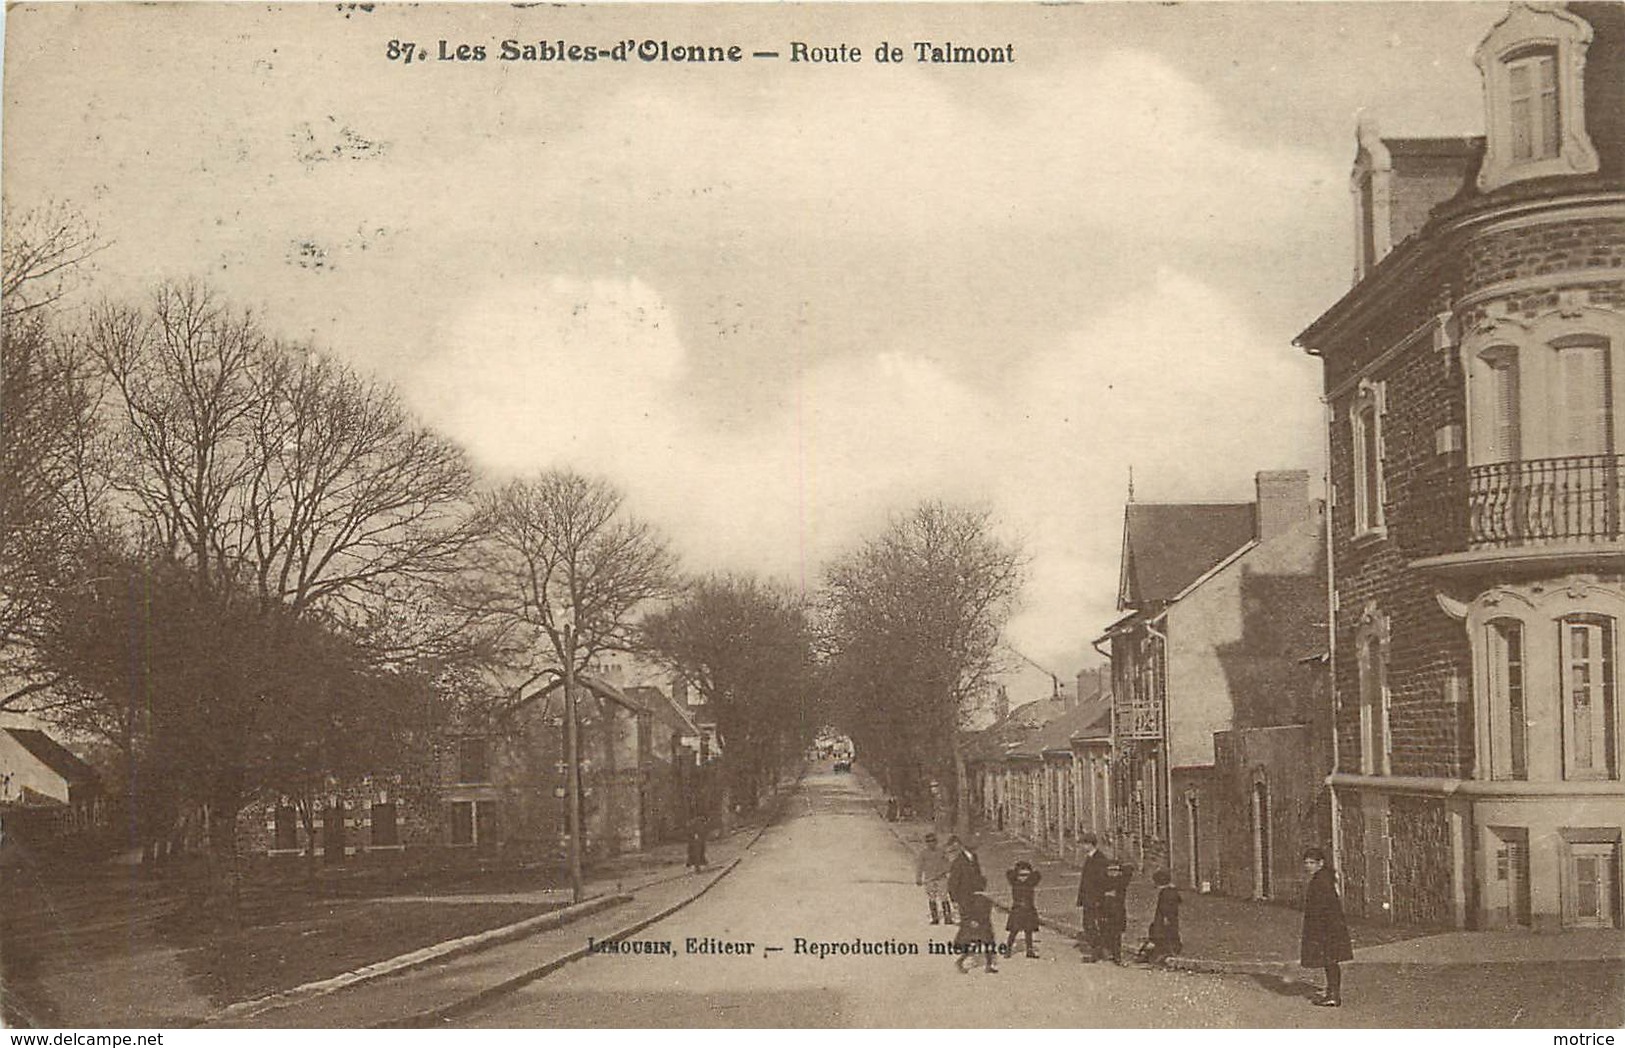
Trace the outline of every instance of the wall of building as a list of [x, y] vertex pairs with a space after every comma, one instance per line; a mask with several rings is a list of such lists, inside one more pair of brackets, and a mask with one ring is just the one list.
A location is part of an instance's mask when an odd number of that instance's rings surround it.
[[69, 787], [67, 781], [43, 763], [7, 733], [0, 731], [0, 803], [22, 803], [24, 788], [66, 804], [69, 802]]

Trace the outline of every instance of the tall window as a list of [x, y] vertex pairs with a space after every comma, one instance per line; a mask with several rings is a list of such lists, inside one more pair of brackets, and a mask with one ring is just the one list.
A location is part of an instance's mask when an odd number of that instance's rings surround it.
[[487, 748], [485, 739], [477, 737], [466, 737], [459, 740], [458, 747], [458, 783], [481, 783], [489, 781], [487, 765]]
[[1561, 455], [1609, 455], [1613, 450], [1612, 399], [1609, 344], [1603, 340], [1590, 338], [1557, 344], [1560, 396], [1559, 408]]
[[297, 832], [297, 819], [295, 810], [291, 805], [279, 804], [276, 808], [274, 814], [274, 848], [283, 851], [293, 850], [298, 847]]
[[1351, 406], [1350, 419], [1354, 462], [1355, 530], [1357, 534], [1379, 531], [1383, 528], [1383, 494], [1382, 445], [1383, 386], [1365, 381]]
[[1516, 462], [1521, 456], [1520, 375], [1517, 351], [1511, 347], [1497, 347], [1483, 355], [1488, 368], [1489, 387], [1486, 407], [1487, 437], [1485, 442], [1486, 462]]
[[1506, 61], [1509, 93], [1513, 162], [1557, 157], [1560, 151], [1560, 126], [1557, 72], [1557, 56], [1555, 48], [1541, 47], [1519, 52]]
[[1390, 703], [1387, 676], [1388, 645], [1386, 618], [1369, 612], [1356, 638], [1357, 663], [1359, 679], [1361, 743], [1360, 750], [1361, 772], [1373, 775], [1387, 775], [1391, 773], [1391, 741], [1389, 725]]
[[1510, 620], [1490, 622], [1487, 628], [1488, 677], [1491, 725], [1491, 743], [1490, 764], [1492, 778], [1521, 780], [1528, 779], [1527, 736], [1528, 716], [1525, 693], [1525, 649], [1522, 623]]
[[1616, 706], [1615, 621], [1602, 616], [1584, 615], [1560, 619], [1565, 778], [1573, 779], [1618, 779], [1619, 772]]

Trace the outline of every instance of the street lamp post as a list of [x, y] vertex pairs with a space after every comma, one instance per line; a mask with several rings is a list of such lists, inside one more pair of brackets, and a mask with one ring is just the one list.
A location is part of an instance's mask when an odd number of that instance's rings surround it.
[[568, 848], [568, 860], [573, 902], [580, 903], [583, 897], [580, 765], [574, 665], [574, 625], [566, 624], [563, 629], [564, 645], [564, 701], [566, 777]]

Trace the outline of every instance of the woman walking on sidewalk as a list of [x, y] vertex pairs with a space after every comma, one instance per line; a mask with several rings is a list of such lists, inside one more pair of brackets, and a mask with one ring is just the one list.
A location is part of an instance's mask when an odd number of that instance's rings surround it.
[[1324, 991], [1311, 999], [1314, 1005], [1326, 1007], [1341, 1006], [1341, 982], [1340, 963], [1353, 959], [1351, 942], [1332, 871], [1328, 869], [1324, 849], [1310, 846], [1303, 853], [1304, 870], [1309, 877], [1304, 904], [1300, 961], [1303, 966], [1324, 968], [1326, 983]]

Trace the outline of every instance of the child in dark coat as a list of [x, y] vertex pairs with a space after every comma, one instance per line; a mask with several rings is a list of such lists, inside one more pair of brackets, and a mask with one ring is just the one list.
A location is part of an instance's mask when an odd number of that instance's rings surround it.
[[1107, 864], [1106, 871], [1103, 914], [1100, 924], [1101, 939], [1108, 955], [1114, 963], [1122, 965], [1121, 939], [1126, 926], [1126, 897], [1134, 869], [1132, 865], [1113, 860]]
[[1323, 968], [1326, 979], [1325, 990], [1313, 998], [1312, 1004], [1335, 1008], [1341, 1005], [1341, 981], [1340, 964], [1353, 958], [1350, 937], [1332, 872], [1327, 866], [1326, 854], [1322, 848], [1312, 847], [1304, 850], [1304, 871], [1309, 878], [1304, 901], [1300, 963], [1307, 968]]
[[1005, 947], [1007, 955], [1011, 952], [1018, 932], [1023, 933], [1025, 938], [1026, 956], [1030, 958], [1038, 958], [1033, 941], [1033, 934], [1038, 930], [1039, 922], [1035, 899], [1035, 891], [1043, 876], [1028, 862], [1023, 860], [1017, 862], [1006, 874], [1011, 892], [1011, 905], [1006, 926], [1008, 937]]
[[978, 952], [984, 957], [985, 971], [990, 974], [998, 972], [993, 962], [997, 945], [991, 925], [992, 903], [984, 893], [977, 892], [965, 898], [961, 905], [960, 922], [954, 941], [957, 951], [956, 966], [962, 974], [968, 973], [967, 965]]
[[1180, 936], [1179, 913], [1181, 897], [1177, 889], [1172, 885], [1170, 871], [1159, 869], [1153, 873], [1152, 880], [1158, 891], [1155, 911], [1147, 933], [1149, 948], [1142, 953], [1141, 959], [1148, 963], [1159, 963], [1165, 958], [1177, 955], [1182, 948]]

